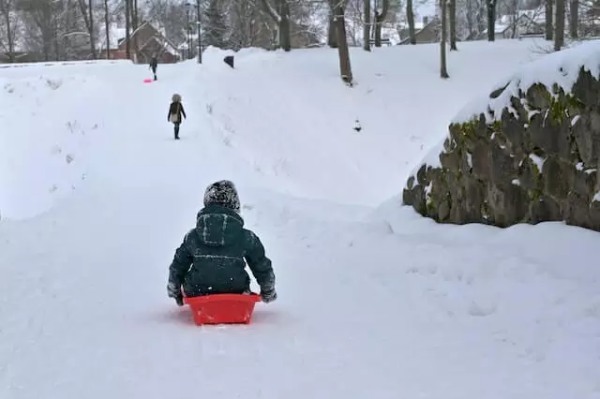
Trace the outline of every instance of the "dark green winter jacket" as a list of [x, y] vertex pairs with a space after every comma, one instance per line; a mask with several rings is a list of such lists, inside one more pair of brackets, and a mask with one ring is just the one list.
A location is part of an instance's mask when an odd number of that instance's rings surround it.
[[275, 277], [270, 260], [266, 257], [264, 248], [258, 237], [251, 231], [243, 228], [244, 222], [241, 216], [234, 211], [218, 205], [209, 205], [198, 213], [196, 227], [186, 235], [181, 246], [177, 249], [172, 263], [169, 270], [169, 282], [173, 282], [177, 287], [182, 286], [186, 296], [196, 296], [220, 293], [242, 293], [250, 290], [250, 279], [245, 267], [247, 262], [262, 291], [268, 291], [274, 288]]

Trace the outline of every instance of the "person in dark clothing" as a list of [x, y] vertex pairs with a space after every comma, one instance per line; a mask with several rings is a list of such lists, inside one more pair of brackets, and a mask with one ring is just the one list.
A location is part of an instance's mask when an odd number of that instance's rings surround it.
[[182, 122], [182, 117], [187, 118], [184, 108], [181, 102], [181, 96], [178, 94], [174, 94], [172, 97], [172, 101], [169, 107], [168, 117], [168, 121], [174, 124], [174, 136], [176, 140], [179, 140], [179, 133], [180, 125]]
[[247, 264], [260, 287], [260, 294], [263, 301], [267, 303], [277, 299], [275, 288], [275, 276], [270, 259], [266, 256], [264, 248], [259, 238], [251, 231], [244, 228], [244, 221], [240, 215], [240, 202], [235, 186], [231, 181], [224, 180], [213, 183], [206, 189], [204, 197], [204, 208], [197, 213], [196, 227], [185, 235], [183, 242], [177, 250], [170, 266], [167, 290], [169, 297], [174, 298], [180, 307], [183, 303], [183, 295], [190, 297], [224, 293], [245, 294], [250, 293], [250, 278], [245, 269]]
[[154, 76], [154, 80], [157, 80], [157, 70], [158, 62], [156, 56], [153, 56], [151, 59], [149, 66], [152, 71]]

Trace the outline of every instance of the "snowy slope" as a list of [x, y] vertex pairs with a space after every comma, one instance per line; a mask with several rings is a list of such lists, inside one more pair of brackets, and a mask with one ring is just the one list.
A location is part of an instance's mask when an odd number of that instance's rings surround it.
[[[446, 124], [470, 97], [484, 91], [522, 62], [539, 57], [530, 41], [466, 44], [450, 56], [451, 81], [437, 79], [437, 46], [390, 48], [370, 54], [352, 53], [358, 87], [349, 90], [339, 83], [335, 53], [324, 49], [280, 54], [249, 50], [238, 55], [234, 71], [221, 62], [222, 54], [208, 51], [203, 67], [190, 63], [159, 68], [159, 82], [144, 85], [147, 68], [133, 65], [36, 67], [0, 71], [1, 84], [24, 85], [51, 77], [67, 83], [53, 91], [40, 84], [20, 97], [2, 92], [2, 105], [32, 108], [23, 135], [0, 130], [2, 158], [26, 159], [27, 170], [2, 163], [0, 254], [0, 399], [186, 398], [193, 396], [236, 398], [576, 398], [600, 398], [600, 275], [593, 258], [600, 242], [599, 234], [554, 223], [501, 230], [482, 226], [439, 226], [399, 207], [397, 198], [374, 208], [400, 190], [411, 167], [427, 147], [446, 133]], [[193, 327], [188, 309], [178, 309], [166, 296], [166, 270], [175, 248], [191, 226], [205, 187], [212, 179], [228, 177], [238, 182], [246, 224], [260, 235], [276, 268], [280, 299], [272, 305], [259, 304], [251, 327]], [[165, 115], [172, 92], [181, 93], [189, 118], [182, 126], [182, 141], [174, 142]], [[57, 144], [78, 156], [65, 166], [46, 153]], [[78, 120], [87, 138], [76, 141], [63, 126], [68, 120]], [[67, 186], [77, 180], [76, 186], [59, 198], [44, 191], [50, 183]], [[3, 113], [0, 126], [16, 126], [11, 113]], [[357, 117], [364, 128], [359, 134], [351, 129]]]

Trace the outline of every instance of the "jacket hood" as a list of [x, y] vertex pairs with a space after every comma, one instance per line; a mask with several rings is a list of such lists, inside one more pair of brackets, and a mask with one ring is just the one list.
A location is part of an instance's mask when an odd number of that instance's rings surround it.
[[218, 205], [211, 205], [201, 210], [197, 216], [197, 221], [195, 230], [199, 237], [202, 244], [213, 247], [218, 247], [227, 246], [238, 240], [243, 231], [244, 222], [241, 216], [234, 211]]

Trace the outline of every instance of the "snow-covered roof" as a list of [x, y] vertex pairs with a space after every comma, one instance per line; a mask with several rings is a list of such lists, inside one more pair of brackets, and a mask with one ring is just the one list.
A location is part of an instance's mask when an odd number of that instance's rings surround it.
[[164, 50], [174, 55], [179, 55], [180, 53], [179, 49], [173, 45], [168, 41], [167, 40], [164, 44]]
[[[505, 24], [497, 22], [496, 23], [494, 29], [495, 34], [501, 34], [507, 31], [511, 26], [510, 24]], [[483, 34], [487, 34], [488, 30], [486, 29], [481, 33]]]
[[[115, 23], [109, 25], [109, 41], [110, 39], [109, 48], [114, 49], [118, 48], [119, 42], [125, 39], [126, 33], [126, 29], [120, 27]], [[102, 25], [99, 30], [99, 33], [96, 41], [98, 49], [106, 49], [106, 30], [104, 25]]]
[[[416, 31], [423, 29], [425, 25], [423, 22], [424, 21], [415, 21], [414, 26], [415, 24], [415, 30], [418, 30]], [[397, 24], [400, 29], [408, 29], [408, 22], [404, 21], [403, 21]]]
[[[495, 26], [495, 33], [499, 34], [503, 33], [508, 29], [510, 28], [510, 25], [500, 24], [501, 23], [496, 23]], [[486, 31], [487, 33], [487, 30]]]
[[521, 21], [526, 20], [533, 22], [541, 25], [545, 23], [545, 11], [543, 7], [529, 10], [520, 10], [515, 14], [508, 14], [500, 16], [496, 21], [502, 24], [509, 25], [512, 23], [515, 16]]

